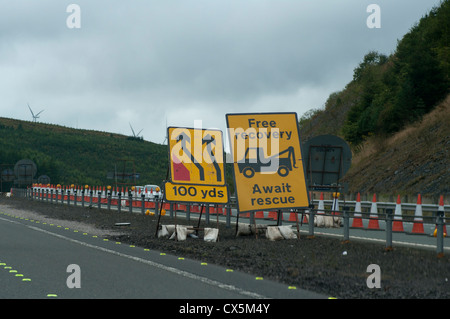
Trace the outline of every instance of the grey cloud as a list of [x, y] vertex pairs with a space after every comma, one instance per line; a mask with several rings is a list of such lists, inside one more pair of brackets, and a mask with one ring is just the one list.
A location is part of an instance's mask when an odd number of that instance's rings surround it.
[[[244, 110], [258, 112], [278, 110], [294, 110], [301, 114], [309, 109], [322, 106], [329, 94], [344, 87], [351, 78], [352, 70], [368, 51], [374, 49], [388, 54], [395, 49], [396, 42], [437, 0], [426, 4], [421, 0], [377, 1], [382, 9], [382, 29], [370, 31], [365, 24], [369, 1], [253, 0], [172, 0], [98, 1], [74, 0], [81, 8], [81, 29], [68, 29], [65, 24], [67, 3], [55, 0], [33, 1], [17, 0], [13, 2], [0, 1], [0, 92], [3, 98], [0, 107], [1, 116], [27, 119], [26, 102], [47, 106], [48, 110], [42, 118], [57, 124], [73, 126], [76, 118], [80, 127], [129, 133], [129, 120], [139, 127], [144, 127], [144, 138], [162, 142], [166, 117], [171, 125], [192, 122], [200, 117], [215, 127], [223, 127], [225, 122], [224, 113]], [[59, 112], [64, 107], [67, 112]]]

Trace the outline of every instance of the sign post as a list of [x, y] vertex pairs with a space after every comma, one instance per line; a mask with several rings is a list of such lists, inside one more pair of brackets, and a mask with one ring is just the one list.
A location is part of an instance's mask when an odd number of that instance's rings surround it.
[[238, 213], [266, 210], [298, 209], [309, 207], [309, 197], [306, 184], [297, 117], [297, 113], [256, 113], [252, 114], [226, 114], [229, 140], [233, 163], [235, 185], [238, 209]]

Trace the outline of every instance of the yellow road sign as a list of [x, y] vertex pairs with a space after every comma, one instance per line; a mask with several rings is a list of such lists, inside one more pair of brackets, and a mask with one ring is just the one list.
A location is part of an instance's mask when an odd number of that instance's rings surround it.
[[239, 211], [243, 212], [276, 209], [301, 208], [309, 206], [309, 200], [304, 172], [297, 116], [297, 113], [258, 113], [254, 114], [226, 114], [231, 153], [233, 160], [235, 186]]
[[222, 131], [218, 130], [172, 127], [168, 127], [168, 133], [171, 181], [175, 183], [215, 185], [225, 185], [225, 172], [224, 174]]
[[171, 202], [183, 202], [224, 204], [228, 203], [228, 193], [227, 186], [205, 185], [179, 184], [175, 184], [167, 181], [164, 185], [164, 194], [166, 201]]

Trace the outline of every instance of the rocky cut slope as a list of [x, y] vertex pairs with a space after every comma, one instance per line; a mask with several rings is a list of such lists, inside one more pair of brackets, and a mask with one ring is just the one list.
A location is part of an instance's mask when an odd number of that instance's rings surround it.
[[413, 195], [419, 193], [435, 197], [450, 194], [450, 94], [446, 99], [431, 112], [424, 116], [421, 120], [407, 126], [402, 130], [388, 138], [374, 137], [368, 139], [361, 147], [359, 152], [354, 156], [352, 166], [344, 178], [349, 183], [351, 192], [369, 192], [389, 194], [408, 194]]

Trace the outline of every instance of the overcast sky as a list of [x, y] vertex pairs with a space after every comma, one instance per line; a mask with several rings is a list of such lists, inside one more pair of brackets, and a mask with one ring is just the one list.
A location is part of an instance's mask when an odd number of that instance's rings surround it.
[[[163, 143], [167, 125], [194, 127], [194, 120], [202, 120], [203, 127], [226, 130], [225, 113], [293, 111], [300, 117], [308, 110], [322, 107], [331, 93], [342, 90], [352, 78], [353, 70], [371, 49], [388, 55], [394, 51], [398, 40], [433, 7], [439, 4], [439, 0], [147, 0], [69, 0], [0, 0], [0, 116], [24, 120], [32, 120], [27, 102], [36, 113], [44, 109], [38, 121], [46, 123], [132, 135], [129, 123], [148, 141]], [[368, 28], [366, 19], [372, 14], [366, 10], [371, 3], [380, 7], [381, 28]], [[66, 21], [76, 22], [75, 11], [65, 12], [72, 2], [81, 8], [80, 28], [69, 28]]]

